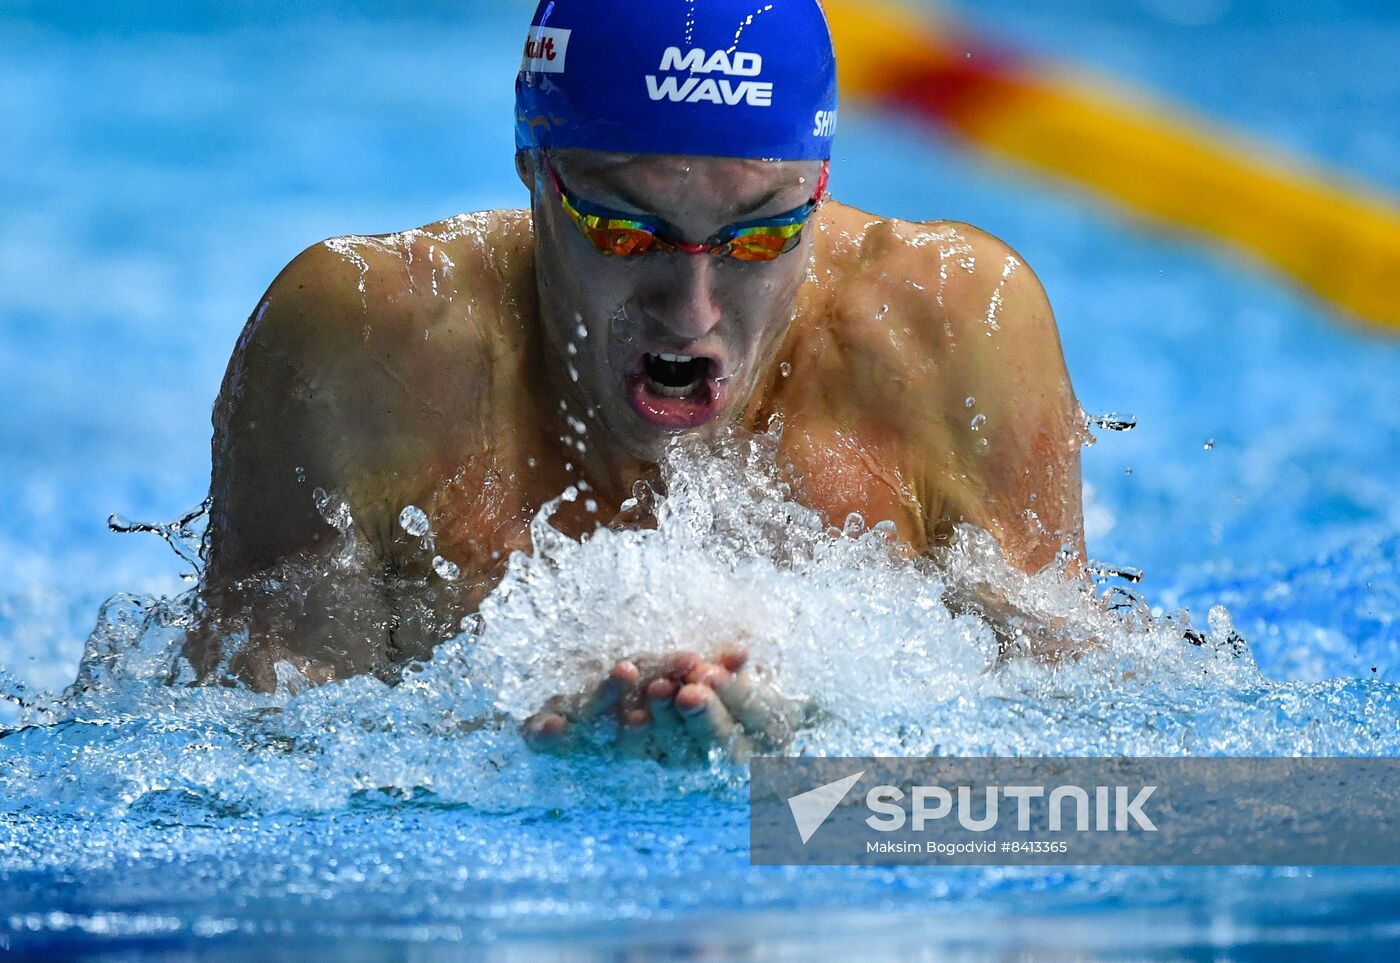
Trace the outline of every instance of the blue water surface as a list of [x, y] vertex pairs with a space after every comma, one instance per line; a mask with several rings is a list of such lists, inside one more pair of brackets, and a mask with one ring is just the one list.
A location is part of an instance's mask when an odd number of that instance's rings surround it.
[[[233, 694], [188, 700], [132, 685], [66, 723], [9, 733], [0, 743], [0, 949], [120, 955], [197, 949], [214, 955], [428, 957], [472, 949], [526, 957], [570, 947], [575, 953], [969, 953], [1032, 950], [1141, 957], [1268, 956], [1284, 952], [1392, 956], [1400, 941], [1400, 872], [1334, 869], [752, 869], [742, 784], [720, 771], [660, 777], [644, 768], [613, 773], [530, 762], [501, 734], [454, 735], [440, 720], [471, 717], [472, 693], [443, 682], [433, 718], [362, 680], [263, 706]], [[399, 230], [463, 211], [525, 204], [512, 164], [511, 86], [527, 4], [351, 2], [59, 4], [12, 0], [0, 6], [0, 667], [34, 693], [70, 684], [102, 601], [116, 594], [176, 595], [183, 567], [157, 539], [109, 534], [107, 513], [165, 520], [200, 502], [208, 486], [209, 409], [241, 323], [279, 267], [309, 243], [331, 235]], [[1400, 669], [1400, 344], [1351, 322], [1241, 256], [1137, 220], [1073, 188], [984, 159], [897, 116], [843, 109], [832, 191], [860, 208], [904, 217], [968, 220], [1008, 240], [1041, 277], [1055, 307], [1075, 388], [1087, 411], [1134, 412], [1140, 427], [1085, 451], [1091, 556], [1144, 569], [1143, 593], [1160, 607], [1226, 605], [1258, 658], [1259, 678], [1222, 672], [1201, 692], [1161, 681], [1057, 721], [1033, 701], [1024, 716], [991, 699], [929, 708], [951, 750], [1395, 754], [1400, 747], [1396, 676]], [[1400, 80], [1393, 68], [1400, 17], [1377, 4], [970, 0], [945, 9], [987, 36], [1047, 60], [1071, 63], [1387, 192], [1400, 195]], [[148, 617], [137, 603], [116, 603], [108, 623]], [[830, 570], [832, 592], [857, 590], [858, 578]], [[899, 613], [868, 618], [876, 642]], [[249, 723], [256, 709], [284, 721]]]

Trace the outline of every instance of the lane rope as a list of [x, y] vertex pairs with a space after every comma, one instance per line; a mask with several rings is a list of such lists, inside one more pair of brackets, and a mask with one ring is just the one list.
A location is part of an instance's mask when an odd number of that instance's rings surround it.
[[1377, 191], [1294, 160], [1147, 99], [1104, 89], [1105, 82], [994, 51], [944, 20], [883, 0], [824, 0], [836, 46], [842, 95], [914, 116], [1001, 159], [1093, 191], [1155, 222], [1213, 237], [1273, 267], [1351, 316], [1400, 334], [1400, 207]]

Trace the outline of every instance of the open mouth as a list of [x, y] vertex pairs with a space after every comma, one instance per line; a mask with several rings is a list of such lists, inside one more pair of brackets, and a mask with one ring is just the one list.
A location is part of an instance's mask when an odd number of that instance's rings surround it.
[[710, 420], [720, 409], [721, 386], [715, 361], [708, 357], [659, 352], [643, 354], [640, 369], [631, 380], [630, 398], [634, 408], [642, 418], [655, 426], [670, 429], [691, 428]]
[[669, 398], [687, 398], [705, 390], [712, 361], [705, 357], [663, 353], [643, 355], [643, 371], [647, 379], [647, 387], [657, 395]]

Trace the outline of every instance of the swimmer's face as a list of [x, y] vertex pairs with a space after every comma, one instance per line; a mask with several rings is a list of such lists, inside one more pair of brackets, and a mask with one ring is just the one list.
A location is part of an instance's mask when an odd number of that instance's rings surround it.
[[[548, 349], [566, 392], [585, 409], [571, 414], [603, 428], [630, 456], [656, 461], [670, 438], [684, 432], [711, 432], [739, 416], [765, 372], [794, 316], [797, 291], [807, 272], [815, 218], [809, 220], [797, 246], [769, 261], [745, 261], [723, 256], [664, 250], [637, 256], [607, 256], [585, 237], [565, 211], [553, 178], [538, 155], [521, 155], [521, 176], [532, 190], [536, 236], [537, 280]], [[812, 199], [822, 170], [820, 162], [785, 162], [665, 155], [626, 155], [576, 150], [551, 153], [548, 160], [577, 209], [635, 214], [667, 225], [662, 236], [692, 244], [706, 242], [728, 226], [791, 212]]]

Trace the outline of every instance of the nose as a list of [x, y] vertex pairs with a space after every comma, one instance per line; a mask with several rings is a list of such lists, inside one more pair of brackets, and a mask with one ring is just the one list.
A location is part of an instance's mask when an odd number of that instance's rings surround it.
[[699, 340], [717, 327], [722, 319], [722, 311], [715, 297], [715, 274], [714, 257], [707, 254], [678, 253], [664, 256], [659, 261], [656, 274], [642, 304], [647, 314], [668, 333], [684, 342]]

